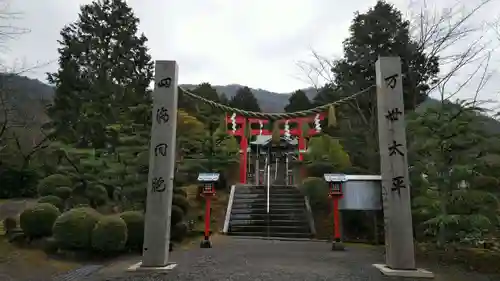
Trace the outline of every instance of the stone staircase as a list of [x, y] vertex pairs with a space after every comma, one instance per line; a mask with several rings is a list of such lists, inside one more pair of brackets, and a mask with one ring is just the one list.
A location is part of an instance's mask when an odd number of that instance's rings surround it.
[[289, 238], [312, 238], [311, 226], [306, 207], [304, 197], [297, 188], [290, 186], [275, 186], [270, 187], [270, 211], [268, 216], [267, 211], [267, 190], [265, 186], [239, 186], [235, 187], [234, 195], [229, 220], [228, 234], [238, 236], [278, 237]]

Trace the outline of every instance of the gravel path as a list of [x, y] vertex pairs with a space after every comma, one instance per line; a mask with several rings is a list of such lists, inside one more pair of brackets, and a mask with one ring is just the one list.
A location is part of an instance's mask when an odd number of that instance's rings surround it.
[[33, 203], [29, 202], [34, 200], [10, 200], [5, 202], [0, 202], [0, 220], [4, 221], [3, 220], [8, 217], [14, 217], [18, 215], [27, 207], [31, 204]]
[[[166, 273], [137, 272], [133, 273], [121, 273], [113, 277], [109, 276], [95, 276], [88, 281], [99, 281], [103, 280], [114, 281], [170, 281], [174, 280], [183, 281], [191, 280], [216, 281], [230, 280], [237, 281], [271, 280], [276, 281], [293, 281], [324, 280], [347, 281], [366, 281], [401, 280], [403, 279], [383, 277], [371, 264], [384, 261], [379, 249], [371, 247], [351, 247], [345, 252], [331, 252], [328, 244], [324, 242], [302, 242], [223, 238], [210, 249], [200, 249], [196, 248], [186, 251], [174, 252], [171, 257], [172, 261], [178, 264], [174, 269]], [[446, 274], [438, 275], [436, 281], [488, 281], [499, 280], [477, 275], [468, 275], [462, 272], [456, 272], [451, 276]], [[404, 281], [414, 281], [409, 278]], [[120, 268], [124, 267], [123, 263]]]

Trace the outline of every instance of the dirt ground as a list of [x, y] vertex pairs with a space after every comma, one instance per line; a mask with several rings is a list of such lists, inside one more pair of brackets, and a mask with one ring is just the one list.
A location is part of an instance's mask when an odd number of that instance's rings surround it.
[[[196, 244], [192, 247], [177, 250], [171, 253], [169, 260], [177, 264], [173, 270], [159, 273], [145, 271], [133, 272], [126, 272], [127, 268], [141, 260], [139, 256], [127, 258], [106, 267], [82, 281], [105, 281], [184, 280], [236, 280], [247, 281], [254, 280], [285, 281], [301, 280], [360, 281], [364, 280], [377, 281], [400, 281], [404, 279], [385, 277], [371, 265], [383, 261], [383, 255], [381, 247], [359, 244], [348, 244], [348, 251], [342, 252], [331, 251], [329, 243], [310, 241], [285, 241], [254, 239], [247, 239], [216, 235], [212, 240], [214, 247], [210, 249], [200, 249]], [[427, 268], [434, 272], [436, 281], [499, 281], [500, 276], [481, 274], [466, 271], [457, 267], [445, 267], [435, 264], [419, 263], [419, 267]], [[410, 279], [404, 281], [416, 281], [420, 279]]]
[[[0, 229], [0, 280], [9, 280], [9, 278], [16, 281], [33, 280], [50, 280], [52, 276], [58, 275], [76, 268], [80, 266], [78, 263], [54, 260], [48, 257], [43, 251], [34, 249], [24, 248], [19, 248], [9, 243], [5, 237], [2, 229]], [[26, 208], [34, 204], [35, 200], [29, 199], [18, 199], [14, 200], [4, 200], [0, 201], [0, 221], [3, 228], [3, 220], [8, 217], [16, 217]]]
[[[55, 260], [48, 257], [43, 251], [34, 249], [25, 249], [16, 247], [8, 242], [6, 238], [0, 236], [0, 273], [10, 277], [17, 281], [32, 280], [51, 280], [52, 277], [77, 268], [80, 264], [73, 262]], [[0, 280], [4, 280], [1, 277]]]
[[[71, 261], [57, 260], [46, 255], [43, 251], [36, 249], [20, 248], [10, 244], [4, 235], [3, 226], [3, 220], [8, 217], [16, 217], [26, 208], [34, 204], [37, 200], [27, 199], [18, 199], [14, 200], [0, 200], [0, 235], [0, 281], [15, 281], [50, 280], [54, 277], [84, 266], [84, 264]], [[228, 197], [227, 192], [219, 192], [216, 197], [212, 199], [212, 228], [215, 239], [216, 234], [223, 226]], [[204, 223], [200, 220], [195, 227], [200, 233], [196, 236], [188, 238], [181, 244], [176, 247], [182, 251], [194, 247], [198, 247]], [[204, 204], [195, 200], [197, 190], [195, 186], [187, 188], [188, 197], [193, 207], [195, 217], [204, 215]], [[121, 257], [116, 259], [118, 263], [123, 259], [127, 260], [131, 257]]]

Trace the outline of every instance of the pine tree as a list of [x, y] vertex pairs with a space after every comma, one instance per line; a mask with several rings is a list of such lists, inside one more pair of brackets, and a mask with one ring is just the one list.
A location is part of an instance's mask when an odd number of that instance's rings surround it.
[[[351, 35], [343, 42], [344, 52], [344, 57], [336, 62], [332, 70], [335, 76], [335, 86], [345, 94], [356, 92], [375, 84], [375, 69], [374, 64], [379, 56], [400, 56], [402, 61], [402, 72], [404, 76], [403, 82], [405, 109], [412, 109], [425, 100], [433, 80], [439, 71], [438, 58], [434, 56], [428, 56], [422, 50], [418, 48], [416, 42], [411, 38], [409, 29], [410, 25], [409, 21], [403, 19], [401, 12], [392, 5], [384, 1], [379, 0], [376, 5], [365, 13], [356, 15], [349, 29]], [[376, 104], [374, 94], [358, 100], [363, 111], [368, 111]]]
[[[315, 103], [324, 103], [338, 100], [375, 85], [375, 63], [379, 56], [400, 56], [402, 65], [404, 102], [406, 110], [412, 110], [426, 99], [429, 90], [439, 70], [437, 57], [428, 55], [418, 48], [416, 43], [410, 36], [410, 23], [403, 19], [402, 13], [389, 3], [379, 0], [376, 5], [364, 13], [356, 14], [349, 29], [349, 36], [343, 43], [344, 53], [342, 58], [335, 61], [332, 70], [335, 79], [315, 98]], [[334, 135], [342, 135], [344, 140], [342, 144], [349, 154], [354, 166], [364, 169], [372, 173], [379, 173], [379, 158], [377, 136], [377, 103], [375, 89], [373, 88], [365, 93], [340, 105], [338, 109], [339, 131]]]
[[[220, 118], [220, 111], [207, 104], [195, 100], [195, 105], [196, 111], [188, 111], [189, 113], [200, 121], [205, 124], [211, 124], [213, 123], [216, 128]], [[209, 83], [203, 83], [196, 87], [192, 92], [200, 96], [212, 101], [216, 102], [220, 102], [219, 94], [217, 93], [216, 89], [212, 87]]]
[[[106, 127], [110, 124], [115, 124], [121, 114], [128, 111], [128, 107], [143, 104], [148, 105], [152, 102], [148, 88], [152, 79], [153, 65], [145, 44], [147, 40], [144, 35], [137, 35], [139, 20], [133, 13], [124, 0], [99, 0], [83, 6], [82, 5], [78, 20], [67, 26], [61, 31], [59, 68], [57, 72], [48, 75], [48, 81], [56, 86], [56, 92], [53, 105], [49, 108], [48, 113], [52, 120], [59, 139], [65, 142], [76, 143], [82, 147], [91, 147], [100, 148], [105, 147], [108, 137]], [[144, 125], [149, 126], [148, 120], [143, 120]]]
[[230, 102], [226, 95], [223, 93], [221, 93], [219, 97], [220, 103], [225, 105], [229, 105], [229, 101]]
[[257, 100], [252, 92], [250, 88], [245, 86], [238, 89], [235, 96], [232, 97], [229, 104], [233, 107], [249, 111], [260, 112], [261, 110]]
[[288, 104], [285, 107], [285, 112], [292, 112], [310, 109], [312, 106], [311, 102], [303, 90], [297, 90], [292, 94], [288, 100]]

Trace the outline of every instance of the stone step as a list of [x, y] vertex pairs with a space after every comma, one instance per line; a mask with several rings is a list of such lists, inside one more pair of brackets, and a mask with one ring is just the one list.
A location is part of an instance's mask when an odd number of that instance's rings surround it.
[[[254, 214], [267, 215], [267, 210], [264, 206], [264, 208], [257, 207], [259, 208], [234, 208], [234, 206], [233, 206], [231, 214]], [[273, 214], [305, 214], [305, 209], [303, 208], [281, 208], [273, 207], [275, 208], [270, 207], [270, 213]]]
[[[304, 196], [300, 195], [273, 195], [269, 194], [269, 198], [270, 200], [279, 201], [288, 201], [286, 200], [295, 201], [304, 201]], [[265, 194], [258, 194], [260, 195], [252, 194], [245, 194], [242, 196], [234, 196], [234, 200], [267, 200], [267, 195]]]
[[267, 233], [257, 232], [229, 232], [228, 234], [232, 236], [237, 236], [258, 237], [266, 237], [287, 238], [311, 238], [313, 234], [307, 233], [269, 233], [269, 237]]
[[[234, 199], [257, 199], [262, 198], [267, 199], [267, 194], [265, 193], [235, 193], [234, 195]], [[286, 199], [299, 199], [303, 200], [304, 196], [302, 194], [298, 193], [288, 193], [278, 194], [270, 193], [269, 196], [270, 198], [281, 199], [285, 200]]]
[[310, 233], [310, 229], [308, 225], [304, 225], [292, 226], [268, 225], [270, 226], [264, 225], [243, 225], [231, 226], [230, 224], [229, 231], [232, 232], [260, 232], [267, 233], [269, 230], [269, 233]]
[[[266, 207], [267, 205], [267, 200], [263, 200], [255, 201], [257, 200], [249, 201], [244, 201], [236, 200], [238, 201], [233, 201], [232, 209], [233, 208], [245, 208]], [[270, 208], [282, 207], [297, 208], [304, 208], [305, 206], [305, 202], [303, 201], [293, 201], [289, 202], [270, 202], [269, 204]]]
[[[301, 226], [306, 225], [309, 223], [305, 220], [284, 220], [270, 219], [269, 221], [269, 225], [274, 226]], [[267, 225], [268, 221], [264, 219], [252, 219], [250, 220], [233, 220], [230, 222], [230, 226], [237, 226], [256, 225]]]
[[271, 205], [269, 206], [269, 210], [265, 204], [257, 205], [251, 205], [251, 206], [244, 204], [239, 204], [237, 205], [233, 205], [231, 213], [237, 214], [238, 213], [244, 213], [265, 214], [270, 213], [285, 214], [290, 213], [288, 214], [304, 213], [306, 212], [305, 208], [301, 206], [279, 205], [281, 206]]
[[305, 212], [301, 214], [282, 214], [270, 213], [269, 215], [266, 213], [262, 214], [236, 213], [232, 213], [231, 216], [231, 220], [229, 221], [242, 220], [265, 220], [269, 217], [272, 220], [303, 220], [307, 221], [307, 217], [305, 213]]
[[[240, 187], [235, 189], [235, 194], [242, 194], [246, 193], [257, 194], [266, 194], [267, 192], [267, 188], [259, 187]], [[301, 194], [301, 193], [298, 189], [293, 187], [287, 188], [277, 188], [271, 187], [269, 190], [270, 193], [275, 194]]]

